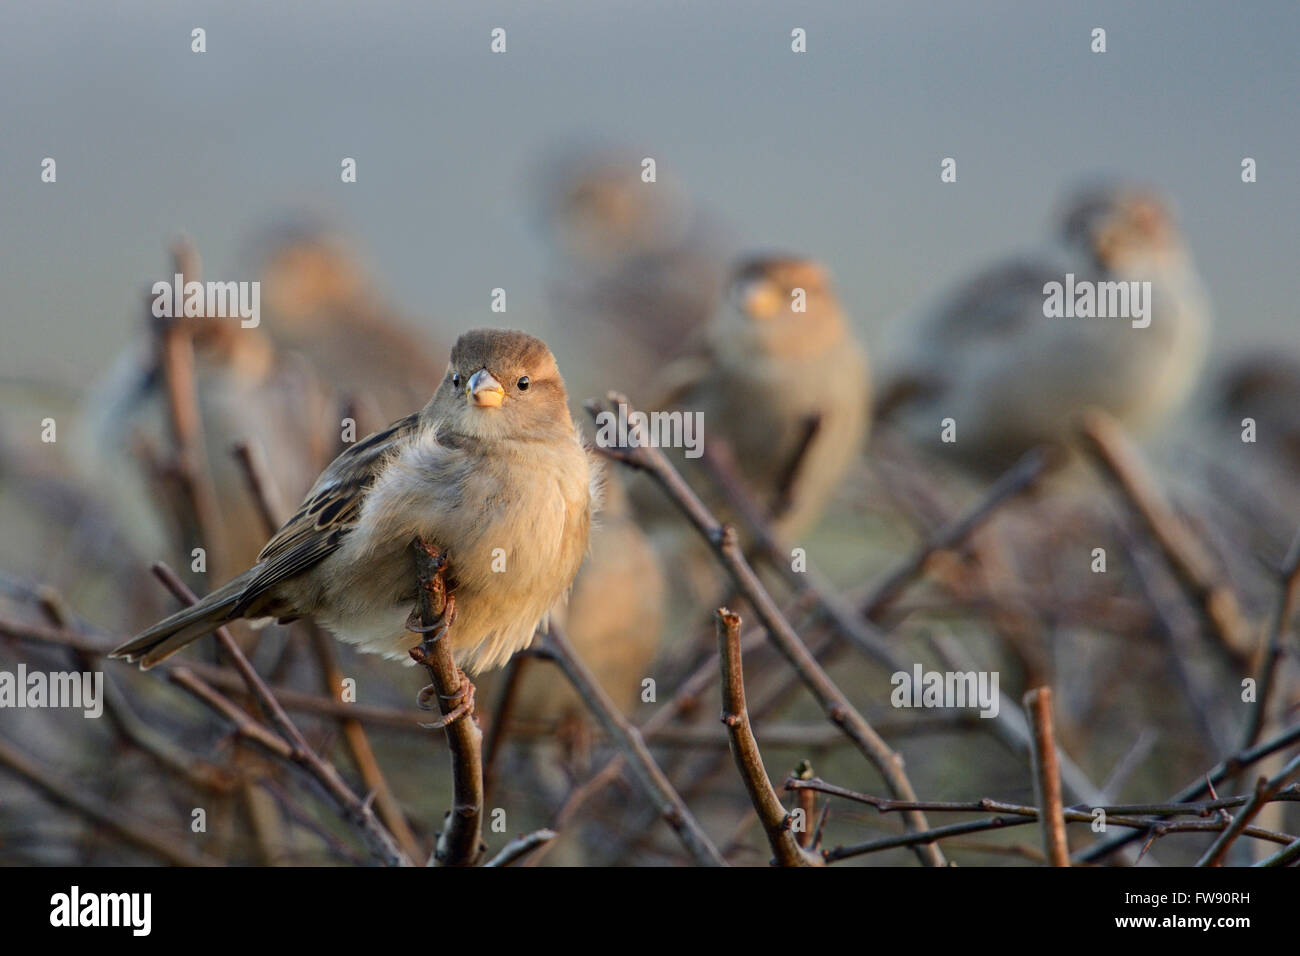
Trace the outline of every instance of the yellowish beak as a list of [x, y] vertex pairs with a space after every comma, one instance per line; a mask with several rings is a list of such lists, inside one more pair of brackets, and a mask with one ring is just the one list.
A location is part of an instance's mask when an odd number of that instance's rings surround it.
[[491, 374], [487, 369], [482, 369], [472, 375], [466, 385], [466, 394], [469, 401], [475, 405], [482, 407], [495, 407], [501, 405], [505, 394], [505, 389]]
[[739, 292], [739, 300], [742, 311], [750, 318], [760, 320], [771, 319], [788, 303], [774, 283], [759, 279], [749, 282]]

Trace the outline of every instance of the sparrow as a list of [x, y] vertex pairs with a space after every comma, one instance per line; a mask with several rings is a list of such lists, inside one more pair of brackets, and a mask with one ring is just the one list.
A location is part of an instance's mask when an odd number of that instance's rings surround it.
[[374, 430], [423, 402], [443, 370], [439, 356], [447, 353], [386, 303], [352, 249], [335, 231], [308, 217], [300, 216], [272, 227], [254, 243], [255, 270], [261, 283], [265, 328], [277, 349], [299, 354], [322, 380], [330, 383], [338, 406], [353, 405], [359, 432]]
[[447, 552], [457, 612], [449, 637], [456, 661], [468, 674], [499, 665], [531, 642], [536, 628], [566, 594], [586, 553], [592, 513], [598, 496], [590, 454], [568, 411], [565, 386], [550, 349], [541, 340], [519, 331], [475, 330], [458, 338], [438, 390], [423, 408], [348, 448], [324, 470], [295, 514], [270, 539], [252, 567], [195, 604], [152, 626], [111, 654], [150, 667], [223, 624], [239, 618], [293, 620], [309, 615], [341, 639], [366, 651], [411, 663], [407, 654], [420, 640], [406, 627], [417, 591], [410, 545], [416, 537]]
[[[892, 350], [894, 371], [877, 401], [878, 415], [911, 436], [981, 471], [1001, 470], [1034, 444], [1067, 445], [1083, 408], [1097, 405], [1137, 431], [1159, 422], [1184, 402], [1204, 365], [1211, 314], [1201, 281], [1166, 202], [1150, 188], [1125, 184], [1107, 184], [1080, 190], [1065, 203], [1054, 242], [1039, 252], [994, 265], [961, 282], [934, 303], [898, 323], [901, 335]], [[1044, 309], [1050, 283], [1064, 284], [1071, 273], [1075, 283], [1150, 282], [1149, 326], [1137, 327], [1125, 317], [1049, 317]], [[946, 418], [954, 428], [943, 441]]]
[[[837, 486], [863, 449], [869, 427], [870, 375], [865, 351], [855, 339], [824, 267], [808, 259], [778, 255], [745, 258], [734, 268], [727, 296], [688, 354], [662, 371], [657, 400], [649, 403], [649, 410], [699, 412], [704, 444], [723, 443], [754, 504], [768, 517], [778, 535], [788, 537], [802, 533], [817, 521]], [[687, 457], [682, 449], [664, 450], [719, 518], [736, 523], [736, 517], [702, 471], [701, 458]], [[658, 489], [639, 482], [633, 489], [638, 510], [652, 523], [664, 520], [671, 507]]]
[[601, 357], [591, 381], [581, 383], [599, 395], [613, 389], [630, 393], [646, 386], [663, 365], [681, 354], [683, 342], [709, 319], [724, 293], [733, 247], [728, 230], [698, 205], [673, 173], [659, 164], [654, 182], [642, 181], [642, 158], [628, 149], [571, 150], [552, 161], [541, 186], [541, 227], [555, 263], [549, 294], [554, 310], [569, 327], [579, 326], [587, 350]]
[[[265, 540], [265, 527], [245, 477], [231, 450], [244, 441], [257, 448], [280, 493], [294, 499], [306, 491], [337, 443], [338, 422], [329, 402], [330, 391], [305, 361], [277, 350], [262, 327], [243, 327], [236, 318], [202, 317], [173, 320], [190, 324], [194, 358], [194, 385], [203, 440], [203, 454], [219, 519], [208, 531], [209, 570], [234, 570], [252, 563]], [[92, 387], [82, 405], [74, 451], [75, 464], [90, 487], [99, 491], [122, 519], [120, 525], [140, 553], [158, 553], [167, 549], [173, 537], [158, 508], [156, 479], [142, 454], [165, 461], [172, 443], [164, 377], [155, 341], [141, 341], [126, 348], [101, 380]], [[189, 550], [174, 556], [190, 563]]]

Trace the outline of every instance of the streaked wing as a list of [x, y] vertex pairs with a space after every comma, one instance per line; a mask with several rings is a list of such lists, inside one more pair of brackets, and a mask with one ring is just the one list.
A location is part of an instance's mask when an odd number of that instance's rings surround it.
[[374, 483], [383, 464], [393, 450], [409, 438], [417, 430], [417, 413], [399, 420], [383, 430], [370, 435], [341, 454], [324, 470], [295, 514], [284, 523], [259, 554], [257, 571], [241, 595], [233, 614], [242, 613], [280, 582], [297, 575], [316, 564], [339, 548], [342, 540], [359, 519], [365, 493]]

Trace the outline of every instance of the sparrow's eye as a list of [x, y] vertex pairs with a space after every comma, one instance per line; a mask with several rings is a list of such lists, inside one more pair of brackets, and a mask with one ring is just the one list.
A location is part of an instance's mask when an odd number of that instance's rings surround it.
[[459, 389], [461, 382], [461, 376], [457, 373], [453, 373], [452, 380], [453, 387]]
[[530, 378], [527, 376], [521, 376], [517, 381], [516, 386], [519, 391], [526, 391], [530, 385]]

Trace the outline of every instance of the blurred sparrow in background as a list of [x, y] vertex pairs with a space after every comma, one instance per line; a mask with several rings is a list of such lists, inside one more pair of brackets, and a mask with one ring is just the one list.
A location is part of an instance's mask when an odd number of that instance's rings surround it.
[[[243, 327], [237, 318], [209, 316], [169, 320], [188, 323], [194, 354], [194, 385], [207, 468], [219, 519], [207, 532], [214, 539], [204, 543], [212, 554], [211, 570], [232, 570], [252, 563], [265, 540], [265, 525], [233, 449], [237, 442], [247, 442], [259, 451], [281, 494], [300, 497], [334, 449], [325, 437], [326, 429], [337, 439], [337, 417], [330, 409], [327, 390], [304, 361], [277, 352], [261, 327]], [[104, 493], [119, 518], [119, 526], [144, 554], [165, 554], [188, 565], [191, 555], [170, 552], [175, 536], [164, 523], [164, 510], [158, 507], [158, 474], [150, 473], [167, 461], [173, 445], [159, 340], [157, 334], [125, 351], [84, 403], [75, 451], [79, 467], [90, 486]], [[193, 258], [191, 248], [182, 245], [182, 254]]]
[[297, 351], [334, 390], [340, 405], [355, 404], [360, 432], [375, 430], [424, 401], [444, 370], [439, 356], [445, 353], [385, 304], [354, 253], [337, 234], [306, 217], [280, 223], [257, 242], [265, 330], [280, 349]]
[[417, 592], [410, 546], [416, 536], [449, 552], [449, 586], [455, 591], [457, 612], [449, 637], [457, 662], [471, 672], [497, 666], [531, 642], [536, 627], [567, 592], [587, 550], [594, 469], [567, 408], [565, 387], [551, 352], [543, 342], [520, 331], [478, 330], [460, 336], [438, 389], [423, 409], [351, 446], [324, 470], [299, 509], [266, 544], [256, 565], [193, 606], [177, 612], [112, 652], [150, 667], [229, 620], [272, 617], [287, 621], [310, 615], [342, 640], [383, 656], [410, 661], [407, 652], [421, 640], [405, 626]]
[[[669, 366], [661, 375], [659, 399], [648, 407], [701, 413], [705, 445], [724, 446], [749, 495], [782, 537], [799, 534], [815, 523], [851, 464], [861, 452], [869, 424], [870, 384], [865, 352], [853, 336], [824, 267], [806, 259], [776, 256], [746, 259], [735, 269], [727, 299], [696, 341], [693, 352]], [[667, 449], [667, 454], [705, 501], [723, 520], [738, 523], [735, 515], [704, 474], [700, 459], [686, 457], [681, 449]], [[657, 525], [674, 509], [659, 490], [638, 481], [633, 496], [639, 511]], [[674, 512], [669, 520], [675, 525], [681, 522]]]
[[[1066, 443], [1076, 426], [1079, 411], [1098, 405], [1132, 428], [1150, 427], [1183, 403], [1203, 366], [1211, 312], [1199, 278], [1169, 210], [1159, 196], [1148, 189], [1117, 185], [1082, 190], [1065, 206], [1057, 242], [1040, 253], [996, 265], [963, 282], [936, 303], [898, 324], [902, 340], [894, 350], [893, 370], [876, 405], [880, 415], [916, 439], [982, 470], [1000, 470], [1035, 443]], [[1049, 283], [1095, 291], [1094, 309], [1109, 293], [1097, 283], [1149, 283], [1148, 315], [1136, 323], [1125, 317], [1083, 317], [1071, 311], [1063, 318], [1045, 314]], [[943, 420], [955, 423], [955, 442], [942, 441]]]
[[599, 376], [580, 383], [584, 391], [602, 394], [611, 389], [635, 393], [648, 383], [665, 362], [680, 355], [684, 341], [712, 315], [725, 287], [728, 261], [734, 252], [721, 227], [697, 206], [677, 179], [660, 164], [654, 182], [642, 181], [642, 158], [626, 150], [572, 150], [553, 160], [542, 179], [542, 227], [555, 259], [558, 276], [551, 289], [555, 311], [566, 325], [579, 327], [586, 348], [598, 357]]

